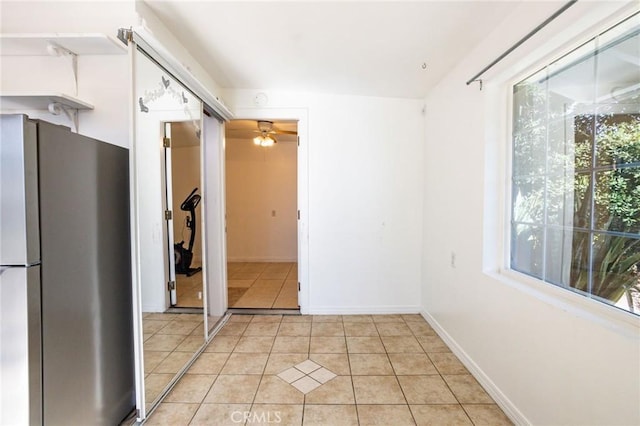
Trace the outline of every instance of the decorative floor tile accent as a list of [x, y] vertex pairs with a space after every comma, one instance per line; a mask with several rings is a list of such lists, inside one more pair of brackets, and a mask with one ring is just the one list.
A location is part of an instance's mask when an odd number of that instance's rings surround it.
[[336, 374], [335, 374], [329, 370], [323, 367], [309, 374], [309, 376], [322, 384], [323, 384], [336, 377]]
[[299, 370], [295, 368], [290, 368], [286, 370], [277, 375], [279, 377], [285, 381], [290, 384], [299, 379], [305, 376], [305, 374]]
[[276, 376], [293, 386], [301, 392], [306, 394], [331, 380], [336, 377], [336, 374], [308, 359], [290, 368], [285, 370]]
[[310, 392], [320, 386], [322, 384], [308, 376], [302, 378], [290, 384], [300, 391], [305, 394]]
[[322, 367], [309, 359], [308, 359], [298, 364], [294, 367], [306, 374], [308, 374]]

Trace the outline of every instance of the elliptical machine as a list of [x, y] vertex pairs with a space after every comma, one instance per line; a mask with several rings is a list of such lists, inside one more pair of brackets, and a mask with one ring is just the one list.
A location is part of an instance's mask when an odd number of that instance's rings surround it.
[[202, 267], [190, 268], [193, 256], [193, 247], [195, 239], [196, 229], [196, 214], [195, 210], [201, 200], [201, 196], [196, 193], [198, 189], [197, 186], [186, 198], [180, 206], [181, 210], [189, 212], [191, 215], [186, 217], [186, 226], [190, 231], [190, 235], [188, 248], [184, 248], [184, 240], [174, 244], [175, 264], [175, 272], [178, 274], [184, 274], [189, 277], [201, 271]]

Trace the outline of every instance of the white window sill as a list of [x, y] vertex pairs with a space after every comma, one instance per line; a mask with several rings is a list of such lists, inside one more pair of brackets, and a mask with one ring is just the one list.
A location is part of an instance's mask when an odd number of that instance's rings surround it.
[[640, 337], [640, 316], [589, 298], [546, 282], [512, 270], [485, 271], [485, 274], [497, 280], [518, 290], [528, 294], [545, 303], [555, 307], [571, 315], [591, 321], [611, 330], [636, 338]]

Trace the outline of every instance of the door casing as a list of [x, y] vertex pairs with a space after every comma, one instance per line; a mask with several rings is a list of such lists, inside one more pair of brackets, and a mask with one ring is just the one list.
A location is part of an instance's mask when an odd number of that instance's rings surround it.
[[[255, 109], [236, 109], [234, 119], [255, 120], [296, 120], [298, 124], [298, 130], [299, 144], [297, 152], [297, 199], [299, 215], [297, 226], [298, 252], [298, 281], [299, 285], [298, 302], [301, 314], [307, 314], [309, 309], [309, 267], [308, 200], [308, 110], [303, 108], [267, 108]], [[218, 194], [224, 205], [226, 198], [226, 192], [224, 184], [225, 162], [225, 146], [223, 142], [221, 156], [219, 164], [221, 170], [223, 182]], [[224, 281], [216, 285], [225, 287], [214, 289], [219, 293], [223, 292], [225, 296], [224, 305], [228, 308], [226, 299], [227, 289], [227, 278], [225, 273]], [[226, 249], [226, 230], [224, 230], [222, 243], [225, 247], [223, 259], [226, 271], [227, 256]]]

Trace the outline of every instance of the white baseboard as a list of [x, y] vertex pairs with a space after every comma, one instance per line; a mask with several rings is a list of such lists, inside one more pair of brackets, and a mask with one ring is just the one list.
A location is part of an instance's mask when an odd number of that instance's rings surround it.
[[524, 415], [484, 372], [473, 360], [428, 312], [421, 310], [420, 313], [452, 351], [493, 399], [496, 403], [510, 419], [517, 425], [531, 425], [531, 423]]
[[317, 306], [309, 307], [307, 311], [308, 314], [321, 315], [352, 315], [395, 314], [414, 314], [421, 313], [421, 310], [419, 306], [412, 306], [408, 305], [404, 306], [400, 305], [394, 305], [388, 306], [385, 305], [381, 306]]
[[227, 262], [261, 262], [284, 263], [291, 263], [299, 261], [297, 258], [285, 257], [227, 257]]
[[142, 312], [145, 313], [164, 313], [167, 309], [163, 306], [149, 305], [147, 306], [142, 306]]

